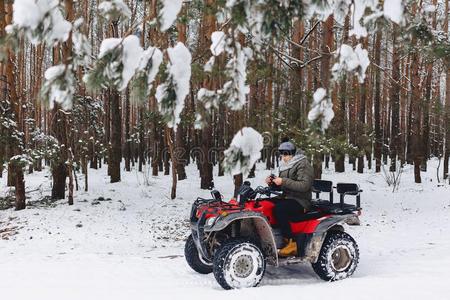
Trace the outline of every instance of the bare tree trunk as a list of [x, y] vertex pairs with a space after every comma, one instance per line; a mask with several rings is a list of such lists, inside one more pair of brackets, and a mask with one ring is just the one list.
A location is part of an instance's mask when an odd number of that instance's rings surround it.
[[173, 142], [172, 138], [173, 132], [173, 130], [169, 129], [166, 125], [165, 132], [165, 136], [169, 151], [172, 162], [172, 182], [171, 195], [171, 199], [175, 199], [176, 197], [177, 183], [177, 161], [175, 157]]
[[391, 173], [396, 171], [396, 163], [399, 147], [400, 142], [399, 135], [400, 134], [399, 127], [400, 93], [400, 64], [399, 45], [397, 40], [399, 29], [398, 25], [394, 24], [393, 27], [393, 37], [392, 42], [393, 46], [392, 55], [392, 76], [390, 92], [391, 110], [391, 129], [390, 152], [390, 156], [391, 162], [390, 169]]
[[[122, 151], [121, 147], [122, 145], [122, 135], [121, 137], [122, 129], [121, 106], [121, 101], [119, 92], [115, 90], [111, 90], [110, 93], [111, 124], [111, 145], [109, 158], [110, 176], [110, 182], [113, 183], [121, 181], [120, 163], [121, 165]], [[111, 31], [113, 37], [118, 37], [118, 26], [117, 22], [112, 22], [110, 27]]]
[[[347, 77], [348, 76], [344, 75], [341, 80], [339, 86], [339, 95], [336, 99], [335, 104], [335, 109], [336, 115], [333, 120], [336, 136], [338, 138], [342, 141], [348, 141], [345, 133], [346, 115], [347, 81]], [[335, 172], [345, 172], [345, 152], [341, 152], [335, 153], [334, 157], [335, 163]], [[348, 15], [345, 19], [342, 43], [347, 43], [348, 41], [349, 27], [350, 19]]]
[[[19, 132], [23, 132], [21, 115], [21, 107], [20, 100], [17, 94], [16, 87], [17, 82], [15, 74], [14, 66], [16, 59], [15, 54], [10, 50], [8, 50], [8, 56], [5, 64], [6, 78], [6, 84], [7, 90], [10, 96], [11, 106], [15, 116], [15, 121], [17, 125], [17, 129]], [[26, 208], [25, 188], [25, 184], [22, 166], [16, 162], [10, 162], [8, 165], [8, 182], [15, 186], [15, 206], [16, 210], [20, 210]], [[4, 21], [1, 27], [2, 32], [4, 30], [4, 26], [11, 23], [12, 9], [12, 2], [9, 2], [6, 6], [6, 11], [4, 5], [0, 5], [0, 16]], [[21, 146], [18, 142], [14, 142], [14, 145], [10, 145], [12, 157], [13, 156], [22, 154], [22, 150]]]
[[[181, 116], [181, 121], [178, 125], [174, 136], [175, 142], [175, 146], [173, 150], [172, 162], [176, 163], [176, 173], [178, 177], [178, 180], [183, 180], [187, 178], [185, 168], [185, 163], [183, 159], [183, 155], [186, 150], [186, 144], [184, 139], [185, 131], [185, 126], [184, 122], [186, 118], [186, 109], [185, 107]], [[186, 35], [187, 27], [185, 22], [177, 22], [178, 40], [185, 44], [187, 39]], [[188, 3], [184, 3], [180, 15], [187, 18], [186, 12]], [[184, 101], [189, 102], [190, 93]]]
[[[431, 98], [432, 81], [433, 73], [433, 62], [431, 61], [426, 64], [425, 94], [422, 101], [422, 118], [423, 122], [422, 131], [421, 137], [422, 137], [421, 145], [422, 151], [422, 157], [421, 170], [426, 172], [427, 168], [427, 161], [430, 155], [430, 141], [429, 137], [430, 133], [430, 107], [432, 99]], [[433, 30], [436, 30], [436, 24], [437, 26], [436, 17], [436, 10], [433, 15], [432, 22], [432, 26]], [[437, 0], [433, 0], [433, 5], [437, 8]]]
[[[411, 68], [412, 98], [411, 96], [411, 123], [410, 127], [411, 131], [411, 148], [412, 157], [414, 164], [414, 174], [416, 183], [421, 183], [420, 165], [422, 160], [421, 153], [422, 153], [420, 144], [421, 140], [421, 128], [420, 111], [421, 93], [420, 95], [421, 88], [420, 90], [419, 55], [418, 50], [415, 50], [412, 55], [411, 60], [412, 67]], [[413, 14], [417, 13], [417, 3], [413, 3]], [[414, 36], [412, 40], [412, 44], [414, 47], [417, 43], [417, 40]]]
[[[448, 61], [447, 64], [443, 67], [447, 69], [446, 76], [446, 81], [445, 114], [445, 119], [444, 123], [445, 131], [445, 143], [444, 162], [443, 175], [446, 180], [449, 176], [449, 170], [450, 148], [450, 64]], [[449, 30], [449, 1], [446, 1], [445, 8], [445, 15], [444, 30], [448, 36]]]
[[[201, 145], [200, 169], [201, 185], [201, 189], [210, 189], [214, 186], [213, 179], [213, 165], [210, 159], [210, 151], [213, 145], [212, 142], [212, 125], [213, 121], [212, 116], [209, 116], [205, 126], [202, 130], [201, 135]], [[203, 17], [203, 24], [201, 42], [202, 45], [210, 45], [210, 36], [216, 29], [215, 15], [210, 11], [206, 11]], [[215, 88], [215, 83], [213, 78], [206, 78], [204, 84], [204, 86], [212, 90]], [[205, 5], [210, 6], [214, 4], [214, 0], [205, 0]]]
[[[381, 89], [380, 87], [381, 83], [381, 76], [379, 68], [376, 68], [375, 73], [375, 84], [374, 107], [375, 131], [375, 143], [374, 148], [375, 168], [375, 172], [381, 172], [381, 163], [382, 141], [381, 123], [380, 116]], [[376, 34], [375, 41], [375, 63], [380, 67], [381, 57], [381, 47], [382, 31], [378, 30]]]
[[[330, 70], [331, 58], [331, 52], [334, 46], [334, 38], [333, 33], [334, 19], [332, 15], [323, 23], [322, 40], [322, 53], [323, 57], [321, 63], [321, 69], [320, 73], [321, 79], [321, 86], [326, 89], [330, 88], [329, 87]], [[322, 155], [316, 154], [314, 157], [313, 165], [315, 174], [315, 178], [320, 179], [322, 174], [322, 163], [323, 159]]]
[[125, 162], [125, 170], [128, 172], [132, 171], [131, 170], [131, 166], [132, 154], [130, 136], [130, 105], [129, 92], [128, 87], [126, 91], [125, 106], [125, 148], [124, 152]]

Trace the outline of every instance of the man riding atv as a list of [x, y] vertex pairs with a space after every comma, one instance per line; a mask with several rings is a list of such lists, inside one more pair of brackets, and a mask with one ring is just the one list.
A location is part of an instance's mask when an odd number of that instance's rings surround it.
[[[211, 191], [212, 198], [208, 199], [198, 197], [192, 205], [190, 215], [190, 232], [185, 245], [185, 257], [188, 264], [195, 271], [202, 274], [213, 273], [216, 280], [224, 289], [231, 289], [257, 286], [263, 278], [267, 264], [274, 267], [302, 263], [311, 263], [314, 272], [322, 279], [328, 281], [340, 280], [351, 276], [357, 267], [359, 259], [359, 250], [356, 242], [346, 231], [346, 225], [357, 225], [361, 214], [360, 195], [362, 191], [356, 183], [338, 183], [334, 186], [330, 180], [313, 180], [313, 169], [303, 154], [297, 151], [291, 142], [283, 142], [279, 148], [282, 158], [279, 177], [272, 176], [267, 179], [268, 187], [259, 186], [252, 188], [250, 182], [246, 181], [239, 190], [238, 197], [225, 201], [222, 194], [216, 190]], [[356, 205], [344, 202], [347, 197], [356, 198]], [[339, 202], [334, 202], [333, 197], [334, 189], [339, 195]], [[321, 193], [329, 194], [327, 200], [319, 197]], [[311, 201], [311, 191], [317, 196]], [[282, 235], [288, 240], [283, 241]]]
[[311, 191], [314, 178], [314, 172], [313, 168], [301, 150], [297, 151], [296, 146], [291, 142], [287, 141], [280, 144], [278, 150], [281, 156], [281, 163], [279, 167], [279, 177], [270, 176], [266, 178], [266, 183], [270, 186], [275, 186], [283, 191], [283, 195], [272, 199], [275, 203], [274, 213], [281, 231], [286, 243], [284, 247], [279, 250], [279, 255], [283, 257], [291, 256], [297, 254], [297, 244], [292, 233], [290, 224], [291, 218], [307, 212], [310, 208], [312, 195]]

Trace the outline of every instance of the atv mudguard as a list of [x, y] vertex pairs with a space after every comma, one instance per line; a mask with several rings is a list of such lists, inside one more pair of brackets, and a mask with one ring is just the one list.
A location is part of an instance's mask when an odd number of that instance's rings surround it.
[[278, 261], [277, 248], [272, 229], [266, 217], [257, 212], [245, 211], [240, 212], [218, 217], [212, 226], [205, 226], [204, 229], [205, 233], [212, 232], [219, 232], [235, 224], [239, 224], [239, 236], [248, 237], [256, 240], [260, 244], [261, 250], [265, 256], [268, 264], [278, 266]]
[[329, 231], [339, 231], [344, 232], [344, 225], [350, 222], [354, 222], [356, 216], [353, 214], [347, 214], [343, 215], [331, 215], [333, 216], [323, 218], [310, 238], [307, 244], [306, 255], [306, 259], [312, 263], [316, 263], [318, 259], [322, 245]]

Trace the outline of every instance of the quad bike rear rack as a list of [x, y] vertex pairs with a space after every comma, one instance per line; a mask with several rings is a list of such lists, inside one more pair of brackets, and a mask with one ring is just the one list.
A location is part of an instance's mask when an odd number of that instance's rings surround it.
[[[316, 194], [316, 197], [313, 201], [313, 207], [317, 207], [323, 210], [328, 211], [334, 214], [344, 214], [353, 212], [357, 211], [361, 211], [361, 200], [360, 193], [364, 191], [358, 186], [360, 185], [353, 183], [338, 183], [334, 187], [332, 181], [324, 180], [319, 180], [315, 179], [313, 183], [312, 192]], [[354, 204], [345, 203], [345, 196], [356, 196], [356, 203]], [[334, 203], [334, 188], [340, 196], [340, 200], [339, 203]], [[329, 195], [328, 200], [321, 199], [320, 196], [321, 193], [328, 193]]]

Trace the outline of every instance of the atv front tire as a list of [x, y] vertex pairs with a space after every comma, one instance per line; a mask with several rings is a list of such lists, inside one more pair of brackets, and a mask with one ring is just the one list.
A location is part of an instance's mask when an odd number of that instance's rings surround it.
[[253, 242], [244, 238], [237, 238], [225, 241], [215, 252], [213, 264], [213, 273], [218, 283], [226, 290], [240, 288], [254, 287], [258, 285], [264, 276], [266, 266], [264, 256], [258, 246]]
[[312, 266], [316, 274], [322, 279], [326, 281], [334, 281], [344, 279], [352, 275], [357, 267], [359, 260], [359, 249], [354, 239], [348, 234], [344, 232], [333, 231], [328, 233], [322, 246], [317, 262], [312, 264]]
[[197, 249], [194, 241], [192, 235], [190, 235], [187, 240], [185, 245], [185, 249], [184, 252], [186, 260], [189, 266], [195, 271], [201, 274], [208, 274], [212, 272], [213, 268], [212, 263], [208, 264], [201, 256]]

